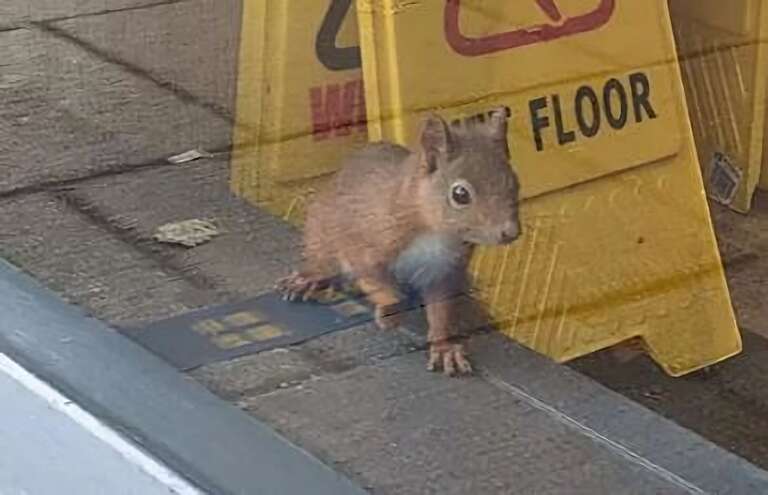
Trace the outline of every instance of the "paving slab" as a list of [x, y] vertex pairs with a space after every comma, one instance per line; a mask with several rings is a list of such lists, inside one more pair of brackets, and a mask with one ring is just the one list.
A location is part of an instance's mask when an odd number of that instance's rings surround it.
[[216, 300], [215, 295], [191, 282], [175, 270], [156, 259], [149, 257], [89, 220], [60, 199], [46, 193], [0, 200], [0, 255], [9, 259], [71, 302], [82, 306], [100, 318], [113, 322], [160, 318], [177, 314]]
[[321, 337], [293, 347], [252, 355], [226, 362], [216, 363], [194, 370], [189, 374], [223, 398], [241, 404], [258, 396], [277, 390], [303, 386], [307, 382], [343, 373], [361, 366], [374, 364], [424, 348], [423, 333], [393, 330], [384, 332], [370, 324]]
[[191, 249], [171, 249], [169, 254], [176, 266], [203, 274], [215, 288], [230, 294], [230, 300], [241, 300], [271, 290], [277, 278], [288, 273], [300, 259], [300, 235], [299, 231], [271, 215], [248, 204], [230, 194], [228, 182], [228, 159], [224, 157], [220, 159], [202, 160], [177, 166], [169, 166], [146, 169], [136, 173], [116, 175], [82, 182], [62, 192], [76, 207], [111, 227], [120, 230], [128, 242], [158, 244], [151, 240], [158, 227], [167, 223], [196, 218], [213, 220], [219, 227], [221, 234], [209, 242]]
[[192, 96], [201, 104], [211, 106], [230, 118], [234, 116], [237, 59], [239, 44], [242, 0], [189, 0], [100, 16], [90, 16], [51, 23], [52, 26], [111, 58], [129, 66], [172, 89]]
[[0, 167], [4, 172], [0, 181], [0, 194], [39, 185], [147, 163], [194, 148], [219, 149], [229, 147], [231, 124], [203, 108], [182, 102], [171, 92], [81, 48], [71, 42], [39, 29], [20, 29], [0, 34], [0, 50], [3, 54], [3, 69], [0, 79]]
[[764, 303], [768, 298], [768, 231], [768, 192], [758, 191], [754, 199], [753, 208], [748, 215], [740, 214], [718, 205], [712, 205], [713, 220], [715, 224], [718, 242], [723, 258], [732, 298], [740, 326], [768, 338], [768, 306]]
[[482, 371], [480, 377], [458, 380], [424, 372], [424, 353], [412, 353], [242, 401], [248, 409], [329, 463], [356, 479], [374, 493], [390, 494], [605, 493], [756, 493], [768, 479], [765, 473], [582, 377], [515, 346], [496, 335], [476, 339], [473, 346]]
[[160, 3], [167, 3], [168, 0], [36, 0], [32, 2], [28, 0], [4, 0], [0, 6], [0, 29], [7, 28], [31, 21], [38, 21], [56, 18], [109, 12], [114, 11], [139, 7]]

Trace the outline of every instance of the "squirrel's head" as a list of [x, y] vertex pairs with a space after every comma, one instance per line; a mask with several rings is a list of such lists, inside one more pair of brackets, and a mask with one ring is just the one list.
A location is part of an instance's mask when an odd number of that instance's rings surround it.
[[419, 169], [421, 195], [427, 196], [421, 204], [430, 206], [424, 210], [425, 217], [430, 224], [446, 230], [469, 243], [490, 245], [507, 244], [518, 238], [521, 232], [518, 210], [519, 182], [511, 165], [507, 137], [507, 120], [510, 112], [505, 106], [492, 110], [486, 121], [462, 126], [449, 126], [440, 116], [432, 115], [425, 120], [420, 140]]

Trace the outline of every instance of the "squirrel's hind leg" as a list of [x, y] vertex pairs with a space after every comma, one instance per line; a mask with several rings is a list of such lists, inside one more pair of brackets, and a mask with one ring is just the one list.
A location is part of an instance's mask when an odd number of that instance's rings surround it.
[[399, 307], [400, 297], [398, 292], [394, 285], [387, 277], [382, 274], [369, 274], [356, 278], [356, 285], [365, 293], [366, 297], [375, 307], [374, 312], [375, 321], [378, 327], [382, 329], [391, 329], [395, 327], [399, 324], [400, 320]]

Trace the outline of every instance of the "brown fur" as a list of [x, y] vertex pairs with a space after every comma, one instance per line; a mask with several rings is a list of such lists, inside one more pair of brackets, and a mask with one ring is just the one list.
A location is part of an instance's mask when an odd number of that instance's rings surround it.
[[[463, 288], [462, 283], [472, 244], [506, 244], [519, 236], [517, 179], [508, 161], [506, 109], [498, 109], [491, 113], [487, 124], [450, 129], [440, 117], [432, 116], [425, 122], [419, 147], [415, 152], [391, 143], [372, 143], [348, 158], [330, 184], [316, 195], [308, 207], [304, 233], [304, 265], [300, 271], [280, 281], [278, 286], [288, 300], [307, 299], [341, 273], [350, 275], [376, 308], [376, 322], [383, 327], [394, 325], [395, 316], [391, 308], [399, 302], [401, 281], [396, 279], [393, 264], [401, 260], [407, 274], [419, 275], [422, 264], [428, 276], [434, 273], [433, 279], [419, 287], [426, 304], [431, 348], [429, 369], [443, 368], [446, 373], [469, 372], [471, 368], [460, 343], [451, 342], [452, 295]], [[463, 205], [456, 201], [454, 192], [458, 184], [471, 193], [471, 203]]]

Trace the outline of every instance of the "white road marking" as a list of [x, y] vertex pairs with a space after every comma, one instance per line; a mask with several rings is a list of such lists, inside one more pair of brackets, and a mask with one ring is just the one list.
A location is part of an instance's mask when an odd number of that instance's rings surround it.
[[0, 354], [0, 370], [18, 382], [28, 390], [41, 398], [55, 410], [64, 414], [92, 435], [112, 448], [126, 460], [154, 479], [166, 486], [174, 493], [178, 495], [205, 495], [204, 493], [128, 440], [83, 409], [75, 403], [35, 376], [4, 354]]

